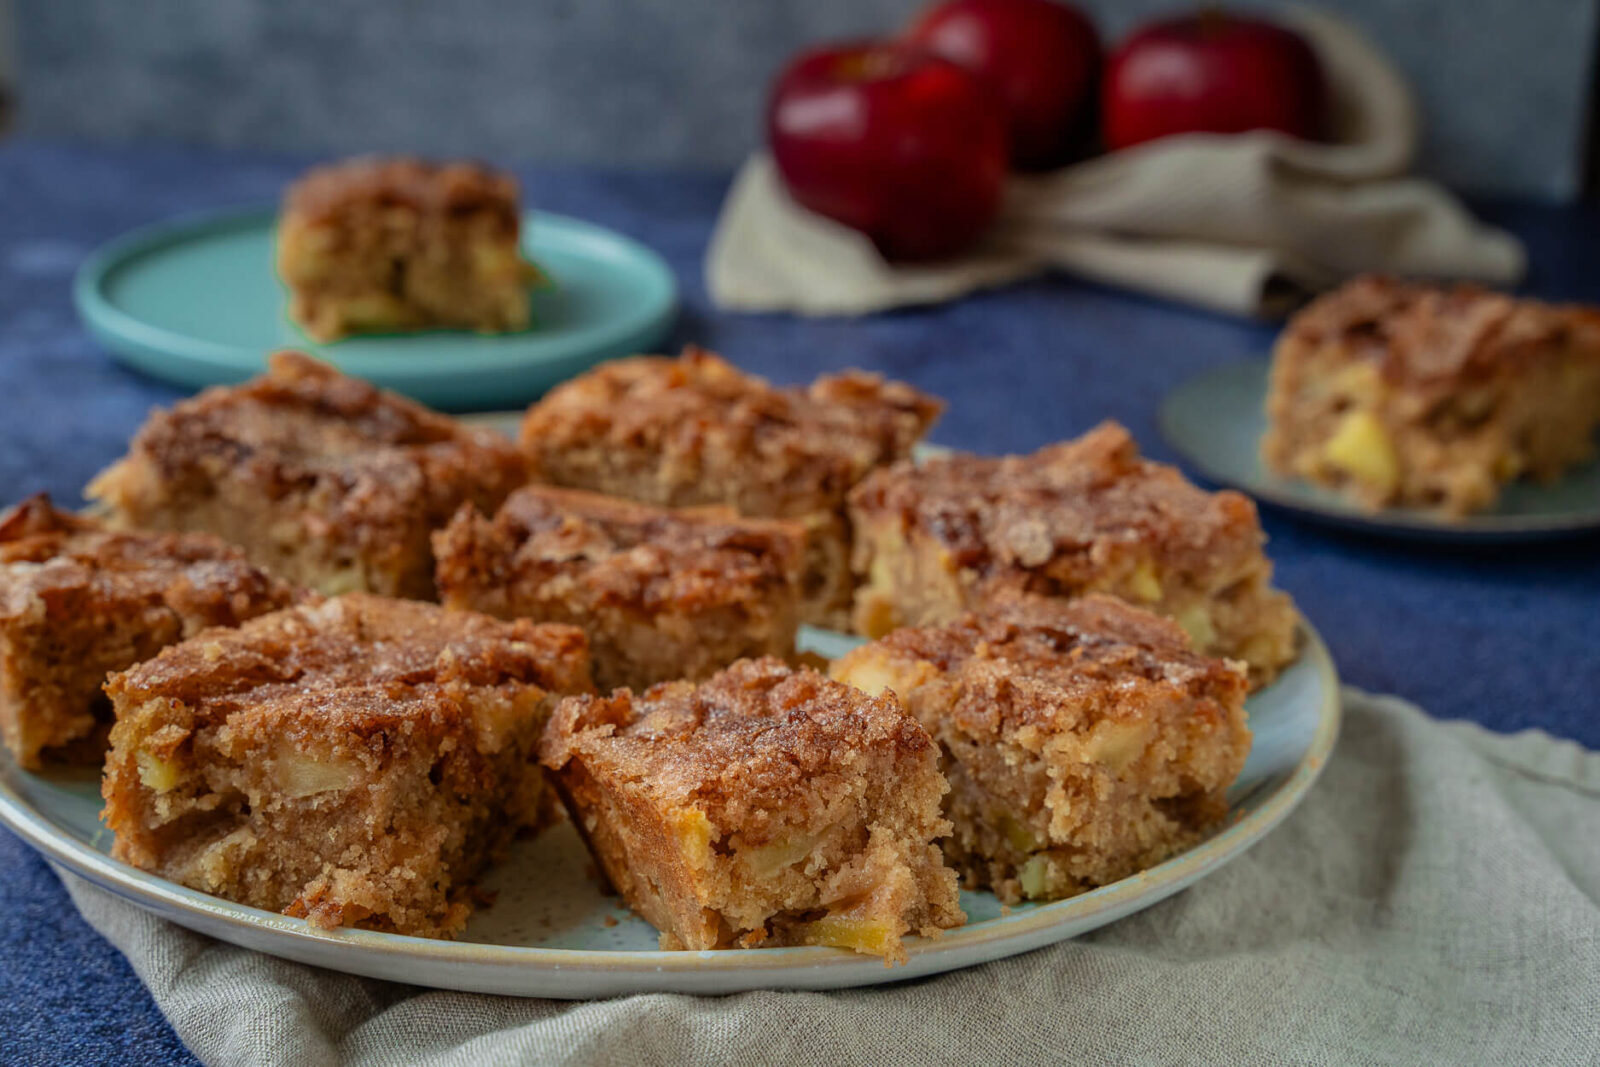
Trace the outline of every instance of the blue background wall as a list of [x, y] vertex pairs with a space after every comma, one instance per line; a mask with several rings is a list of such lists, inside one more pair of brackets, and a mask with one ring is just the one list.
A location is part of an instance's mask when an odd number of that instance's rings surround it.
[[[467, 153], [510, 160], [725, 169], [756, 144], [765, 83], [785, 56], [808, 41], [883, 31], [903, 22], [923, 0], [242, 0], [12, 0], [20, 49], [23, 128], [29, 132], [117, 140], [147, 138], [337, 153], [364, 149]], [[1368, 30], [1414, 79], [1428, 121], [1422, 168], [1466, 190], [1567, 198], [1578, 188], [1598, 0], [1331, 0], [1327, 5]], [[1152, 12], [1192, 9], [1187, 0], [1082, 0], [1112, 39]]]

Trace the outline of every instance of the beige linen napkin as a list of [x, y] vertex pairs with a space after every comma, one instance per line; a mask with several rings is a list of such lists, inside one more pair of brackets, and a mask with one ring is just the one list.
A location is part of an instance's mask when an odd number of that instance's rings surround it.
[[1204, 1064], [1593, 1064], [1600, 1035], [1600, 755], [1535, 732], [1502, 738], [1470, 725], [1437, 723], [1402, 701], [1346, 690], [1344, 733], [1321, 781], [1293, 816], [1244, 856], [1166, 902], [1075, 941], [950, 975], [872, 989], [831, 992], [757, 992], [723, 998], [648, 994], [580, 1004], [431, 991], [322, 971], [225, 945], [170, 925], [68, 874], [63, 880], [87, 920], [126, 955], [186, 1044], [208, 1065], [475, 1065], [508, 1063], [641, 1064], [727, 1063], [816, 1065], [965, 1063]]
[[1106, 155], [1043, 176], [1012, 178], [1000, 221], [977, 250], [959, 260], [933, 265], [897, 266], [887, 263], [863, 235], [800, 208], [787, 194], [768, 156], [752, 157], [735, 178], [707, 252], [706, 279], [712, 299], [722, 309], [856, 315], [905, 305], [937, 302], [1055, 268], [1107, 283], [1236, 314], [1278, 313], [1296, 293], [1321, 289], [1364, 270], [1513, 284], [1524, 272], [1524, 251], [1512, 236], [1477, 223], [1451, 194], [1432, 182], [1401, 176], [1413, 158], [1418, 135], [1415, 109], [1405, 81], [1366, 39], [1329, 15], [1302, 9], [1290, 14], [1322, 57], [1333, 92], [1335, 142], [1315, 145], [1264, 132], [1238, 136], [1185, 135]]

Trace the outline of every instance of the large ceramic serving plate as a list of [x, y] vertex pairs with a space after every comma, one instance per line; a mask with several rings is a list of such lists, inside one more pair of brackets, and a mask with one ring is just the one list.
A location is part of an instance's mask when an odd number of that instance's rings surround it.
[[1215, 483], [1239, 489], [1266, 503], [1320, 522], [1385, 535], [1435, 541], [1496, 543], [1563, 536], [1600, 529], [1600, 463], [1590, 462], [1548, 486], [1522, 481], [1507, 486], [1495, 509], [1453, 521], [1416, 510], [1398, 508], [1369, 513], [1339, 495], [1307, 483], [1278, 476], [1262, 466], [1258, 446], [1265, 429], [1264, 405], [1269, 364], [1259, 359], [1220, 367], [1182, 385], [1167, 396], [1160, 410], [1161, 428], [1168, 441], [1201, 475]]
[[[1247, 705], [1255, 744], [1230, 797], [1233, 816], [1214, 837], [1169, 861], [1123, 881], [1065, 901], [1004, 909], [990, 893], [962, 893], [969, 923], [936, 939], [912, 939], [907, 964], [888, 968], [878, 959], [820, 946], [706, 952], [659, 952], [655, 932], [601, 892], [579, 839], [569, 824], [518, 845], [485, 885], [499, 894], [493, 906], [479, 910], [459, 941], [437, 941], [359, 930], [324, 932], [296, 919], [231, 903], [168, 882], [110, 859], [110, 835], [99, 822], [98, 778], [93, 772], [29, 774], [0, 754], [0, 819], [52, 862], [157, 915], [236, 945], [348, 973], [446, 989], [572, 999], [651, 991], [718, 994], [765, 988], [832, 989], [910, 979], [994, 960], [1067, 939], [1149, 907], [1220, 868], [1262, 838], [1304, 798], [1332, 751], [1339, 725], [1338, 683], [1328, 653], [1315, 632], [1304, 626], [1302, 656], [1274, 684], [1253, 696]], [[838, 655], [855, 641], [843, 635], [809, 630], [803, 644], [826, 657]]]
[[552, 385], [602, 360], [649, 350], [664, 338], [676, 317], [676, 281], [664, 260], [643, 245], [591, 223], [541, 212], [526, 216], [523, 249], [556, 283], [533, 293], [534, 325], [527, 331], [497, 336], [447, 331], [356, 337], [325, 345], [310, 341], [285, 316], [286, 294], [273, 269], [274, 214], [266, 209], [212, 215], [149, 226], [110, 243], [91, 256], [78, 273], [73, 295], [88, 329], [121, 360], [145, 373], [190, 388], [241, 381], [262, 371], [266, 353], [285, 346], [307, 350], [353, 374], [441, 409], [503, 408], [530, 401]]

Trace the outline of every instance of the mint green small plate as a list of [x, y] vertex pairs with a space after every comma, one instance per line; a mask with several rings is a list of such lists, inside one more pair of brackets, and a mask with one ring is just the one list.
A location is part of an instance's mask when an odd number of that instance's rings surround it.
[[1281, 477], [1265, 469], [1259, 457], [1259, 441], [1265, 430], [1264, 408], [1269, 364], [1264, 360], [1249, 360], [1211, 370], [1171, 391], [1160, 406], [1160, 425], [1166, 440], [1211, 482], [1241, 490], [1265, 503], [1329, 524], [1394, 537], [1440, 542], [1506, 543], [1600, 531], [1600, 463], [1591, 462], [1570, 471], [1556, 483], [1545, 485], [1522, 481], [1507, 485], [1494, 509], [1452, 521], [1420, 510], [1395, 508], [1373, 513], [1332, 492], [1301, 481]]
[[347, 372], [446, 410], [503, 408], [528, 402], [556, 383], [600, 361], [648, 350], [667, 336], [677, 313], [676, 283], [665, 261], [643, 245], [597, 225], [558, 215], [531, 213], [524, 221], [523, 249], [556, 283], [533, 294], [534, 327], [516, 334], [488, 335], [450, 331], [353, 337], [329, 345], [312, 342], [286, 318], [287, 294], [274, 271], [274, 211], [260, 208], [182, 219], [141, 228], [100, 248], [80, 268], [73, 289], [78, 310], [91, 333], [123, 362], [147, 374], [189, 388], [237, 382], [261, 372], [268, 352], [295, 347], [328, 360]]

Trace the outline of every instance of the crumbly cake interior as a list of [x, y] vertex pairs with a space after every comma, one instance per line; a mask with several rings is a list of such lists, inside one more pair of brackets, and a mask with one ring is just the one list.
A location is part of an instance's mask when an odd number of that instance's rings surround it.
[[213, 625], [231, 625], [291, 603], [293, 590], [246, 561], [242, 552], [209, 536], [114, 532], [99, 522], [55, 508], [42, 493], [0, 515], [0, 736], [21, 766], [36, 770], [46, 760], [92, 765], [102, 760], [111, 720], [110, 706], [100, 688], [107, 675], [153, 656], [165, 646]]
[[540, 273], [521, 256], [517, 181], [509, 175], [464, 162], [436, 164], [414, 159], [361, 158], [314, 169], [287, 190], [277, 235], [277, 269], [290, 291], [289, 315], [313, 339], [327, 343], [350, 334], [449, 327], [497, 333], [525, 329], [530, 323], [529, 289]]
[[440, 596], [447, 606], [481, 611], [502, 618], [520, 618], [576, 624], [588, 633], [596, 683], [603, 693], [620, 686], [641, 690], [659, 681], [703, 678], [740, 658], [768, 654], [792, 659], [797, 625], [797, 589], [803, 530], [792, 523], [744, 519], [728, 508], [665, 509], [577, 490], [528, 485], [510, 496], [492, 520], [467, 507], [434, 540]]
[[1177, 620], [1203, 652], [1244, 660], [1258, 685], [1270, 680], [1295, 654], [1296, 617], [1290, 598], [1270, 586], [1272, 570], [1253, 503], [1236, 492], [1206, 493], [1188, 482], [1175, 468], [1143, 459], [1126, 429], [1108, 421], [1078, 439], [1045, 447], [1032, 455], [994, 458], [958, 455], [901, 463], [871, 474], [850, 496], [856, 538], [854, 562], [861, 584], [856, 594], [855, 629], [878, 637], [900, 626], [940, 623], [1019, 592], [1067, 598], [1103, 591]]
[[944, 805], [955, 831], [945, 842], [946, 856], [970, 888], [991, 888], [1003, 902], [1059, 899], [1120, 880], [1163, 860], [1208, 835], [1227, 814], [1226, 791], [1241, 771], [1252, 742], [1243, 707], [1247, 684], [1241, 665], [1194, 654], [1187, 636], [1170, 621], [1108, 596], [1091, 595], [1073, 601], [1027, 596], [995, 605], [984, 616], [967, 615], [944, 626], [902, 629], [847, 654], [831, 669], [834, 677], [874, 694], [890, 690], [938, 741], [951, 790]]
[[557, 694], [590, 691], [584, 635], [571, 627], [495, 620], [418, 603], [356, 593], [263, 616], [234, 629], [210, 629], [109, 680], [106, 688], [117, 712], [104, 779], [105, 822], [115, 834], [114, 857], [189, 887], [328, 927], [355, 925], [417, 936], [442, 937], [460, 931], [474, 905], [472, 882], [520, 830], [538, 829], [552, 810], [534, 747]]
[[769, 658], [742, 661], [704, 683], [666, 683], [640, 696], [622, 690], [611, 697], [569, 699], [559, 706], [541, 744], [541, 756], [602, 868], [632, 908], [660, 930], [662, 948], [691, 950], [819, 943], [902, 961], [906, 933], [934, 933], [962, 922], [954, 873], [944, 866], [936, 841], [951, 829], [938, 810], [946, 788], [929, 735], [895, 704]]
[[434, 596], [431, 532], [445, 524], [463, 502], [491, 512], [527, 475], [520, 451], [495, 433], [473, 429], [294, 351], [273, 355], [266, 375], [243, 385], [209, 389], [151, 417], [135, 436], [128, 455], [94, 479], [87, 493], [109, 506], [122, 524], [153, 529], [210, 532], [244, 548], [252, 560], [287, 579], [331, 595], [354, 589], [429, 600]]
[[1493, 506], [1505, 484], [1522, 477], [1548, 482], [1594, 454], [1595, 433], [1600, 424], [1600, 312], [1517, 299], [1471, 286], [1439, 288], [1368, 276], [1318, 299], [1292, 319], [1275, 347], [1267, 407], [1268, 429], [1262, 441], [1262, 460], [1274, 470], [1343, 492], [1365, 507], [1410, 506], [1458, 517]]
[[845, 511], [845, 493], [874, 467], [907, 456], [941, 413], [942, 403], [908, 385], [856, 371], [820, 377], [808, 387], [779, 387], [740, 371], [712, 353], [690, 348], [679, 358], [649, 356], [613, 361], [559, 386], [528, 411], [520, 436], [540, 480], [663, 506], [728, 504], [746, 516], [793, 519], [808, 527], [802, 585], [802, 621], [842, 629], [848, 626], [852, 580], [849, 568], [850, 531]]

